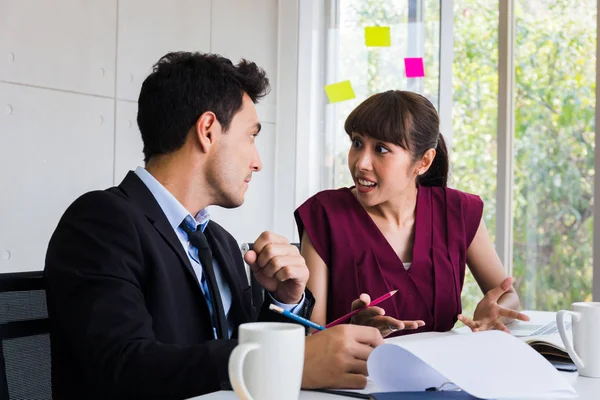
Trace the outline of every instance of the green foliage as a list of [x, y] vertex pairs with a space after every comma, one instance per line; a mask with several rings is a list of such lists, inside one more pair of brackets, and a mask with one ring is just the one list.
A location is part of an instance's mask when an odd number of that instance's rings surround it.
[[[590, 299], [592, 280], [592, 242], [594, 150], [596, 5], [594, 1], [554, 0], [521, 1], [516, 1], [515, 89], [514, 198], [514, 214], [513, 273], [523, 306], [528, 309], [552, 310], [569, 307], [571, 302]], [[494, 232], [496, 157], [498, 3], [485, 0], [472, 1], [456, 0], [455, 5], [454, 111], [452, 164], [455, 187], [481, 195], [486, 204], [485, 219], [490, 231]], [[471, 311], [479, 298], [474, 292], [474, 281], [470, 278], [463, 293], [465, 308]]]
[[[485, 0], [474, 1], [454, 0], [454, 53], [453, 76], [453, 124], [451, 158], [451, 186], [470, 193], [479, 194], [485, 205], [483, 218], [490, 234], [494, 239], [496, 223], [495, 212], [496, 208], [497, 134], [498, 90], [498, 2]], [[482, 297], [482, 293], [472, 275], [467, 272], [462, 294], [463, 313], [472, 317], [476, 304]]]

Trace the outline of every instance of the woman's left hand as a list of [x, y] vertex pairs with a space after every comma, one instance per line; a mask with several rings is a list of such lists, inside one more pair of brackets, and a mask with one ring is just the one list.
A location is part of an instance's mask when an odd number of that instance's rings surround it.
[[474, 332], [489, 330], [501, 330], [510, 334], [510, 332], [506, 326], [501, 320], [501, 318], [516, 319], [523, 321], [529, 321], [529, 317], [526, 315], [514, 310], [506, 308], [498, 304], [498, 301], [502, 295], [512, 288], [513, 277], [508, 277], [502, 281], [500, 285], [488, 291], [482, 300], [478, 304], [474, 313], [473, 319], [468, 318], [462, 314], [458, 315], [458, 320], [468, 327]]
[[356, 300], [352, 302], [352, 311], [365, 307], [366, 308], [355, 315], [351, 320], [351, 324], [354, 324], [374, 327], [378, 329], [383, 337], [385, 337], [399, 330], [412, 329], [417, 329], [425, 325], [424, 320], [399, 320], [385, 315], [385, 309], [375, 306], [371, 307], [366, 307], [371, 303], [370, 295], [364, 293]]

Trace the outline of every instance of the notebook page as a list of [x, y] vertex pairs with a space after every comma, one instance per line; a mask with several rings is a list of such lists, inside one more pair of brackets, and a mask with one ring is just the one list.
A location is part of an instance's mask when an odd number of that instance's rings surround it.
[[368, 359], [368, 370], [371, 378], [382, 391], [417, 391], [432, 387], [439, 387], [445, 382], [450, 381], [467, 392], [477, 397], [488, 399], [496, 398], [511, 399], [528, 397], [533, 398], [543, 398], [551, 396], [557, 398], [574, 398], [578, 394], [557, 370], [550, 363], [524, 342], [508, 334], [498, 331], [487, 331], [470, 334], [447, 333], [410, 335], [405, 338], [395, 338], [376, 348]]

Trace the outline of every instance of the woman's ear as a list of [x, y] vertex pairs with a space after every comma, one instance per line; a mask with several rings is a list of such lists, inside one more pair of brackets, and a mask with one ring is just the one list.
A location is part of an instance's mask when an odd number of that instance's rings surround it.
[[430, 148], [425, 152], [423, 156], [419, 162], [417, 162], [416, 174], [419, 175], [424, 175], [428, 170], [431, 166], [436, 155], [436, 150], [432, 148]]
[[210, 148], [214, 143], [216, 138], [219, 134], [221, 128], [216, 116], [213, 112], [208, 111], [202, 114], [197, 120], [194, 126], [194, 134], [198, 142], [200, 148], [204, 153], [208, 152]]

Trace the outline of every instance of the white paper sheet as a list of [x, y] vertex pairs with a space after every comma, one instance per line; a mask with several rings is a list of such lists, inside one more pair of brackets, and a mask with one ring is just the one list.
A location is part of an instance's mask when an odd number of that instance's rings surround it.
[[476, 397], [487, 399], [542, 398], [551, 396], [557, 398], [572, 398], [578, 395], [572, 387], [549, 362], [524, 342], [508, 334], [498, 331], [488, 331], [470, 334], [444, 333], [428, 333], [404, 336], [387, 340], [385, 344], [376, 348], [368, 359], [368, 369], [370, 377], [381, 391], [421, 391], [431, 387], [439, 387], [445, 382], [451, 382]]

